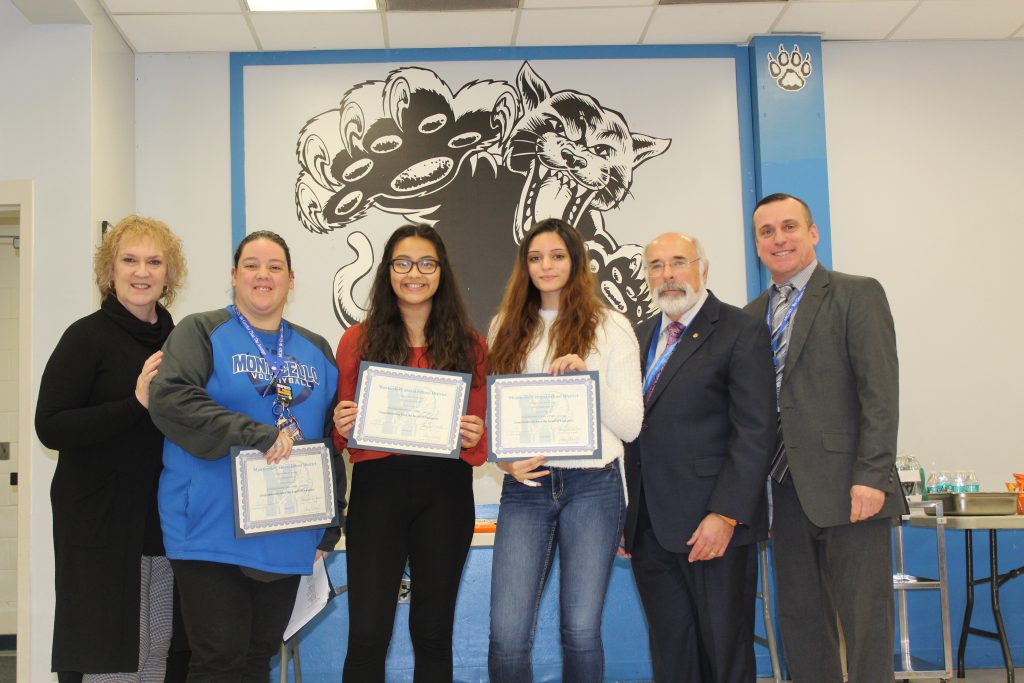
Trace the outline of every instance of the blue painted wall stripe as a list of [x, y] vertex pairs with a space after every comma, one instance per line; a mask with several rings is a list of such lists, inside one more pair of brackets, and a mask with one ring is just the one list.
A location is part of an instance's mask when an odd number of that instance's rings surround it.
[[[773, 35], [754, 37], [749, 49], [750, 69], [752, 81], [752, 109], [756, 198], [781, 191], [800, 197], [810, 206], [820, 237], [817, 253], [819, 262], [828, 268], [832, 266], [831, 239], [823, 87], [824, 74], [820, 37], [807, 35]], [[789, 74], [784, 66], [776, 76], [770, 72], [771, 58], [781, 65], [780, 55], [784, 52], [786, 57], [795, 51], [795, 46], [799, 46], [801, 65]], [[758, 263], [759, 273], [758, 287], [747, 292], [752, 298], [768, 284], [768, 273]], [[753, 235], [748, 212], [747, 240], [753, 243]], [[781, 86], [802, 84], [797, 90], [787, 90]], [[809, 64], [809, 74], [801, 71], [808, 68], [803, 64]]]
[[230, 72], [229, 76], [230, 86], [230, 134], [231, 156], [231, 183], [232, 231], [231, 250], [232, 256], [236, 247], [246, 235], [245, 178], [244, 102], [244, 57], [242, 53], [232, 53], [230, 57]]
[[752, 231], [746, 227], [758, 197], [756, 184], [757, 168], [757, 160], [755, 134], [756, 130], [756, 121], [751, 94], [752, 78], [749, 57], [736, 58], [737, 113], [738, 111], [740, 163], [742, 178], [742, 214], [741, 223], [744, 234], [745, 279], [748, 298], [753, 299], [761, 289], [761, 265], [758, 259]]

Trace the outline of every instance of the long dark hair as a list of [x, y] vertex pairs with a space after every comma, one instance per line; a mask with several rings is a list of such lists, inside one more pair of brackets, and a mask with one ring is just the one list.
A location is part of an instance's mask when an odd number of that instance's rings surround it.
[[530, 278], [527, 259], [532, 241], [538, 235], [545, 232], [554, 232], [565, 244], [572, 263], [569, 278], [561, 292], [558, 315], [550, 332], [552, 359], [568, 354], [576, 354], [585, 359], [594, 348], [596, 341], [596, 329], [605, 316], [606, 308], [598, 292], [596, 279], [590, 269], [586, 247], [578, 231], [561, 219], [547, 219], [535, 224], [520, 243], [516, 261], [509, 279], [497, 317], [498, 325], [493, 337], [488, 356], [491, 371], [501, 374], [512, 374], [523, 372], [527, 356], [541, 330], [540, 311], [540, 293]]
[[410, 354], [406, 330], [390, 279], [391, 259], [395, 248], [401, 240], [411, 237], [418, 237], [429, 241], [438, 253], [439, 285], [431, 301], [431, 309], [424, 331], [427, 343], [427, 355], [434, 369], [474, 374], [475, 365], [484, 352], [472, 330], [456, 276], [451, 267], [443, 240], [435, 229], [423, 224], [407, 224], [397, 229], [390, 237], [384, 249], [383, 257], [377, 269], [371, 291], [369, 308], [363, 326], [360, 354], [366, 360], [398, 365], [404, 364]]

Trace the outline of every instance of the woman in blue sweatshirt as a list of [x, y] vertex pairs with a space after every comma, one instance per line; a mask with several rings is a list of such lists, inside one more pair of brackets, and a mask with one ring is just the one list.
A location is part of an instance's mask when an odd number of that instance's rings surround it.
[[[229, 452], [233, 445], [264, 452], [270, 464], [288, 457], [294, 439], [289, 427], [277, 428], [274, 410], [281, 384], [291, 389], [287, 407], [305, 439], [329, 438], [338, 374], [331, 349], [323, 338], [282, 318], [288, 293], [294, 286], [290, 252], [282, 237], [265, 230], [246, 236], [235, 253], [232, 280], [235, 304], [226, 308], [183, 318], [164, 346], [163, 364], [151, 390], [151, 413], [155, 424], [167, 436], [158, 498], [165, 544], [181, 596], [182, 614], [192, 650], [189, 681], [268, 680], [270, 657], [277, 651], [293, 606], [300, 574], [310, 574], [314, 561], [332, 550], [340, 534], [339, 528], [296, 530], [236, 539]], [[344, 494], [343, 481], [335, 489]], [[345, 470], [334, 467], [340, 478]]]

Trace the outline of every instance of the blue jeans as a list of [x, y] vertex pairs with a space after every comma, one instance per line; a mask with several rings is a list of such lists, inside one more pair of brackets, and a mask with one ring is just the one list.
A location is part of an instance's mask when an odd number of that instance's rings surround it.
[[622, 531], [624, 503], [622, 484], [617, 461], [601, 469], [550, 469], [551, 474], [535, 480], [542, 486], [528, 487], [505, 475], [493, 555], [491, 599], [491, 615], [488, 666], [491, 683], [528, 683], [533, 680], [532, 651], [541, 596], [557, 547], [560, 561], [560, 623], [563, 683], [598, 683], [603, 680], [604, 658], [601, 630], [603, 608], [615, 553]]

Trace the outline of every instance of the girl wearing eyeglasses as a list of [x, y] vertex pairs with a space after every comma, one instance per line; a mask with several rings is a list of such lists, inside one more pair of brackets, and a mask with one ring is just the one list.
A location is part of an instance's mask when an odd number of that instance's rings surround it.
[[353, 476], [345, 530], [349, 612], [349, 639], [343, 681], [365, 683], [385, 680], [385, 665], [403, 571], [408, 560], [415, 593], [410, 605], [409, 628], [415, 654], [415, 681], [452, 681], [452, 636], [456, 595], [473, 533], [475, 513], [472, 486], [472, 468], [485, 462], [487, 449], [483, 418], [486, 407], [486, 344], [480, 336], [473, 331], [441, 236], [427, 225], [403, 225], [388, 240], [372, 286], [366, 320], [346, 330], [338, 346], [339, 402], [334, 413], [337, 449], [345, 448], [359, 409], [354, 400], [361, 360], [421, 368], [472, 373], [467, 415], [461, 418], [461, 458], [453, 459], [349, 448]]

